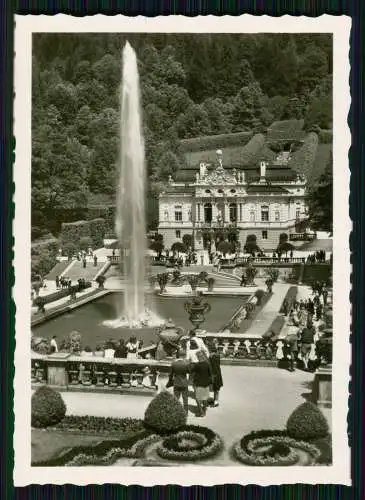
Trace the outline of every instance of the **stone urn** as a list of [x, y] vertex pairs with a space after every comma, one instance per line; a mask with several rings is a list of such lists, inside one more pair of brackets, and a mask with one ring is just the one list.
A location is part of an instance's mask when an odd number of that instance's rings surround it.
[[212, 309], [209, 303], [203, 301], [203, 294], [199, 293], [193, 297], [191, 301], [185, 303], [184, 306], [185, 310], [188, 312], [190, 321], [193, 325], [196, 331], [205, 320], [204, 314], [208, 313]]
[[161, 326], [157, 331], [157, 336], [165, 351], [167, 356], [172, 356], [179, 346], [179, 342], [180, 338], [184, 335], [184, 331], [182, 327], [178, 327], [169, 319], [166, 324]]

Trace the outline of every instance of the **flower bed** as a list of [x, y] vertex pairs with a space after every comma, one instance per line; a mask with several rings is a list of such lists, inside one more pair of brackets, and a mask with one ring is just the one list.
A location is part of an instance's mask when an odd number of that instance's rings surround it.
[[144, 447], [149, 443], [157, 439], [158, 436], [148, 431], [144, 431], [132, 437], [116, 440], [106, 440], [94, 446], [78, 446], [73, 448], [61, 455], [50, 459], [46, 461], [41, 461], [31, 464], [34, 466], [70, 466], [93, 465], [109, 465], [113, 463], [120, 457], [139, 458], [142, 456]]
[[257, 466], [289, 466], [297, 464], [300, 459], [298, 450], [305, 452], [311, 459], [310, 466], [314, 464], [321, 454], [320, 450], [314, 445], [305, 441], [298, 441], [289, 437], [286, 431], [269, 431], [263, 431], [253, 432], [245, 436], [233, 446], [233, 454], [235, 458], [246, 465]]
[[206, 427], [194, 426], [186, 426], [184, 429], [164, 439], [161, 445], [156, 449], [159, 456], [167, 460], [186, 461], [193, 461], [205, 459], [216, 455], [221, 449], [223, 444], [221, 438], [214, 432]]
[[97, 417], [93, 416], [74, 416], [67, 416], [53, 428], [56, 430], [64, 430], [69, 432], [86, 433], [89, 435], [98, 435], [119, 433], [140, 432], [144, 431], [143, 421], [138, 419], [126, 418]]

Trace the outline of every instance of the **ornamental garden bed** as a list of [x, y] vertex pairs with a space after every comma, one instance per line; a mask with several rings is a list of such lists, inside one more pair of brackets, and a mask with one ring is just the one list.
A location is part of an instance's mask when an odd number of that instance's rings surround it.
[[242, 437], [242, 439], [235, 443], [231, 451], [234, 459], [246, 465], [253, 466], [287, 466], [298, 465], [302, 466], [327, 465], [332, 464], [332, 444], [327, 421], [321, 411], [313, 403], [305, 402], [294, 410], [288, 419], [285, 430], [267, 430], [255, 431]]

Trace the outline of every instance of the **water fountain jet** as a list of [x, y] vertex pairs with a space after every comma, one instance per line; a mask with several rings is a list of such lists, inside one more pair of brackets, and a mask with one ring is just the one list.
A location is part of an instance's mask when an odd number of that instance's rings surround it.
[[159, 326], [165, 322], [146, 307], [145, 298], [146, 260], [147, 243], [146, 237], [145, 202], [145, 191], [146, 177], [144, 143], [142, 132], [139, 77], [136, 54], [131, 45], [127, 42], [123, 50], [123, 71], [120, 98], [120, 139], [119, 182], [117, 188], [117, 209], [115, 227], [117, 236], [119, 241], [122, 271], [125, 283], [122, 306], [117, 319], [105, 322], [106, 326], [137, 328]]

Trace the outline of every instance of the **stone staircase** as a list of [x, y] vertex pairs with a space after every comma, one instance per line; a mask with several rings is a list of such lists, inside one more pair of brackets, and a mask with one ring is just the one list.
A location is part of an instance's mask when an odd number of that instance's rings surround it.
[[75, 260], [71, 268], [67, 272], [67, 278], [71, 279], [74, 282], [81, 278], [85, 279], [87, 281], [93, 281], [101, 269], [105, 264], [105, 262], [98, 262], [97, 266], [94, 266], [94, 263], [90, 261], [87, 262], [86, 268], [83, 267], [82, 261]]
[[70, 264], [70, 262], [66, 260], [57, 263], [52, 269], [44, 278], [46, 280], [51, 281], [55, 280], [56, 276], [60, 276]]

